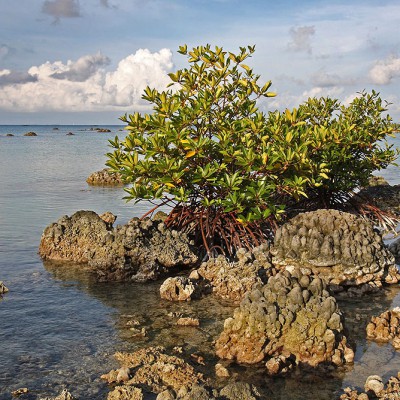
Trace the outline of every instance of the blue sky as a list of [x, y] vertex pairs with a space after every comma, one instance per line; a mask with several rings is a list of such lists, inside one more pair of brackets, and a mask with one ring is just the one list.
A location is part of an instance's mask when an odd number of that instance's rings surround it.
[[260, 106], [264, 111], [294, 107], [311, 96], [332, 96], [347, 104], [359, 91], [375, 89], [390, 103], [390, 114], [400, 123], [400, 4], [398, 0], [364, 1], [345, 1], [177, 0], [2, 0], [0, 7], [0, 124], [67, 124], [71, 123], [106, 124], [119, 123], [118, 117], [127, 112], [148, 111], [140, 97], [146, 84], [161, 89], [169, 82], [166, 74], [186, 65], [186, 59], [177, 53], [178, 46], [186, 43], [190, 47], [205, 44], [223, 46], [225, 50], [236, 52], [240, 46], [256, 44], [256, 53], [248, 62], [264, 81], [272, 80], [272, 89], [279, 94], [276, 98], [267, 100]]

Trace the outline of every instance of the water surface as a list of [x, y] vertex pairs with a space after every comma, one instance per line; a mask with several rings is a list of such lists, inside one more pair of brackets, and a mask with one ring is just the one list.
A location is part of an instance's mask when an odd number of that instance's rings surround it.
[[[43, 263], [36, 254], [41, 234], [46, 226], [66, 214], [70, 215], [78, 210], [111, 211], [118, 216], [117, 223], [124, 223], [134, 216], [141, 216], [149, 207], [143, 204], [124, 203], [122, 188], [101, 188], [88, 186], [85, 181], [89, 174], [104, 167], [107, 139], [123, 133], [120, 126], [104, 127], [112, 130], [109, 134], [92, 131], [89, 126], [0, 126], [0, 278], [11, 291], [0, 301], [0, 400], [11, 399], [10, 392], [22, 387], [30, 388], [31, 394], [25, 397], [34, 399], [40, 395], [55, 395], [65, 386], [79, 399], [105, 399], [108, 388], [98, 377], [116, 366], [111, 354], [119, 350], [134, 350], [145, 345], [184, 346], [188, 353], [200, 354], [213, 366], [217, 361], [213, 354], [213, 342], [222, 328], [223, 320], [232, 314], [232, 305], [222, 304], [212, 298], [185, 304], [170, 303], [160, 300], [158, 294], [159, 282], [147, 284], [96, 283], [87, 275], [69, 267], [58, 267], [51, 263]], [[345, 314], [350, 336], [358, 344], [354, 366], [328, 371], [297, 371], [287, 377], [274, 379], [266, 377], [263, 368], [232, 367], [233, 378], [255, 383], [269, 399], [336, 399], [341, 388], [350, 385], [362, 386], [368, 374], [378, 374], [387, 378], [400, 370], [400, 357], [389, 345], [378, 345], [364, 340], [365, 327], [370, 317], [400, 303], [399, 287], [392, 287], [377, 295], [361, 299], [342, 300], [340, 305]], [[181, 314], [199, 317], [201, 328], [175, 327], [176, 316]], [[133, 338], [128, 323], [136, 318], [148, 332], [147, 338], [140, 340]], [[382, 173], [392, 184], [400, 183], [397, 169], [392, 167]], [[22, 136], [27, 131], [36, 131], [37, 137]], [[14, 137], [6, 137], [6, 133], [13, 133]], [[209, 374], [209, 366], [203, 370]]]

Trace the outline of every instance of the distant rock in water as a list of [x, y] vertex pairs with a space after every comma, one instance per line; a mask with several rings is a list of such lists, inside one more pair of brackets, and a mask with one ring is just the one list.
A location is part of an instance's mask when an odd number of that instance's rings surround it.
[[155, 280], [168, 275], [169, 271], [185, 269], [196, 266], [199, 260], [196, 250], [190, 243], [186, 235], [173, 230], [168, 230], [163, 222], [146, 219], [141, 221], [136, 218], [125, 225], [112, 227], [113, 220], [108, 213], [102, 215], [103, 219], [93, 211], [78, 211], [70, 217], [65, 216], [45, 229], [40, 242], [39, 253], [44, 260], [65, 261], [86, 264], [88, 269], [96, 274], [99, 281], [106, 281], [113, 280], [122, 281], [126, 280], [139, 281]]
[[60, 129], [58, 127], [54, 127], [53, 130], [56, 131]]
[[9, 133], [5, 135], [7, 136], [5, 137], [14, 137], [14, 134]]
[[75, 133], [69, 132], [65, 135], [69, 136], [73, 136], [74, 134]]
[[324, 281], [318, 277], [304, 274], [299, 269], [292, 274], [287, 271], [278, 273], [275, 277], [270, 277], [267, 284], [256, 288], [245, 296], [239, 307], [234, 312], [233, 317], [225, 320], [223, 332], [216, 342], [216, 353], [220, 358], [234, 360], [240, 363], [253, 364], [265, 361], [268, 373], [277, 374], [288, 370], [295, 364], [306, 364], [314, 367], [322, 363], [340, 365], [353, 362], [354, 352], [348, 344], [344, 331], [342, 315], [338, 308], [335, 298], [331, 296]]
[[400, 276], [393, 256], [385, 246], [381, 237], [374, 229], [371, 223], [361, 218], [351, 214], [334, 210], [318, 210], [312, 212], [302, 213], [287, 222], [277, 230], [271, 252], [273, 256], [272, 263], [279, 269], [286, 269], [291, 271], [300, 268], [308, 268], [327, 282], [331, 290], [338, 292], [346, 290], [348, 294], [361, 294], [365, 292], [378, 290], [385, 283], [391, 284], [400, 281]]
[[113, 172], [112, 173], [109, 169], [105, 168], [105, 169], [93, 173], [87, 178], [86, 182], [91, 185], [102, 186], [102, 185], [107, 186], [114, 186], [123, 185], [124, 183], [121, 174]]
[[23, 135], [25, 136], [37, 136], [37, 134], [36, 133], [31, 131], [32, 132], [28, 132]]
[[90, 128], [91, 131], [104, 132], [111, 132], [111, 130], [106, 128]]
[[0, 281], [0, 297], [3, 294], [7, 293], [9, 291], [7, 287], [4, 285], [3, 281]]

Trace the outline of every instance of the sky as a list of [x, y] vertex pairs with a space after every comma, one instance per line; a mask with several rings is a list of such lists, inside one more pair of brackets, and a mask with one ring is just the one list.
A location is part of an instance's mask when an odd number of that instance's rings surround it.
[[152, 109], [140, 98], [146, 85], [162, 90], [170, 81], [167, 74], [188, 66], [187, 59], [176, 52], [179, 46], [185, 44], [189, 47], [210, 44], [235, 53], [240, 46], [255, 45], [256, 50], [251, 59], [246, 62], [260, 76], [260, 82], [272, 80], [271, 90], [277, 93], [277, 97], [264, 100], [259, 108], [263, 111], [296, 107], [310, 97], [330, 96], [347, 105], [361, 90], [376, 90], [390, 103], [389, 112], [396, 122], [400, 122], [400, 2], [396, 0], [293, 1], [283, 0], [12, 0], [0, 0], [0, 124], [120, 124], [119, 116], [137, 111], [148, 112]]

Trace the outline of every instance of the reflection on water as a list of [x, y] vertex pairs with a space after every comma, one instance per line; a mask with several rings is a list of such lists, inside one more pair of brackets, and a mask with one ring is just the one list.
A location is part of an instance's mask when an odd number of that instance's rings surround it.
[[[144, 345], [184, 346], [188, 357], [193, 353], [202, 355], [206, 362], [203, 372], [212, 377], [213, 366], [217, 361], [213, 353], [213, 342], [222, 329], [224, 319], [232, 315], [233, 309], [229, 303], [221, 304], [212, 297], [187, 303], [171, 303], [161, 300], [158, 295], [159, 281], [147, 284], [97, 283], [81, 267], [59, 266], [49, 263], [44, 266], [37, 254], [41, 233], [48, 224], [78, 210], [111, 211], [118, 216], [117, 223], [124, 223], [134, 216], [139, 216], [147, 210], [146, 204], [124, 204], [122, 189], [89, 187], [85, 181], [91, 172], [104, 168], [107, 139], [122, 134], [119, 127], [110, 127], [112, 132], [107, 134], [90, 131], [88, 127], [60, 126], [56, 132], [52, 126], [28, 127], [0, 127], [0, 278], [10, 290], [0, 302], [0, 400], [11, 399], [10, 392], [22, 387], [28, 387], [32, 393], [24, 398], [35, 399], [37, 395], [54, 395], [66, 386], [78, 399], [105, 399], [108, 389], [98, 376], [117, 366], [111, 354], [119, 350], [132, 351]], [[385, 378], [400, 369], [400, 357], [389, 344], [379, 346], [364, 339], [365, 326], [371, 315], [377, 315], [391, 306], [400, 305], [399, 288], [392, 288], [384, 293], [360, 299], [341, 300], [340, 305], [346, 316], [350, 336], [357, 342], [355, 366], [336, 370], [296, 371], [286, 378], [267, 378], [262, 367], [229, 367], [234, 373], [232, 379], [240, 379], [255, 383], [270, 399], [334, 399], [344, 385], [363, 386], [366, 377], [371, 374], [382, 374]], [[200, 328], [175, 326], [177, 315], [199, 317]], [[146, 338], [134, 337], [131, 321], [136, 321], [147, 333]], [[392, 168], [383, 174], [393, 184], [400, 183], [396, 169]], [[31, 130], [37, 132], [38, 137], [23, 137], [23, 133]], [[15, 137], [5, 137], [5, 133], [14, 133]], [[70, 130], [75, 136], [65, 136]]]

